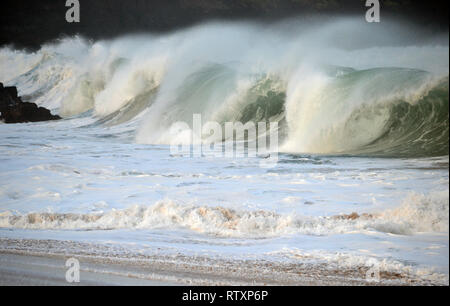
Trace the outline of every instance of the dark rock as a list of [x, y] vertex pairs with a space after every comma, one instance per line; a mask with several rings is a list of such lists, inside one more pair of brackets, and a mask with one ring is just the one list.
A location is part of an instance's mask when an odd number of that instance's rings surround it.
[[17, 89], [14, 87], [4, 87], [2, 83], [0, 83], [0, 109], [2, 109], [5, 107], [14, 105], [21, 102], [18, 96], [17, 95]]
[[4, 87], [2, 83], [0, 83], [0, 120], [2, 120], [6, 123], [12, 123], [35, 122], [53, 120], [58, 120], [62, 118], [57, 115], [52, 115], [50, 111], [43, 107], [39, 107], [34, 103], [26, 102], [22, 102], [21, 98], [18, 96], [17, 87]]

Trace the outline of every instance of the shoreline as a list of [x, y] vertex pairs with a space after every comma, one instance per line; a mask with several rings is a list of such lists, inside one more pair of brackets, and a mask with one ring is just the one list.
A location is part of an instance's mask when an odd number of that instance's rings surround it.
[[259, 260], [229, 260], [205, 257], [186, 256], [181, 254], [167, 255], [148, 255], [137, 253], [131, 253], [120, 247], [113, 247], [101, 244], [80, 243], [72, 241], [18, 239], [0, 238], [0, 285], [73, 285], [65, 282], [65, 261], [70, 258], [79, 259], [81, 282], [75, 285], [95, 286], [100, 285], [120, 285], [181, 286], [185, 285], [202, 286], [264, 286], [268, 285], [279, 286], [379, 286], [440, 285], [394, 273], [382, 273], [380, 282], [370, 282], [365, 279], [366, 269], [361, 268], [335, 270], [320, 264], [287, 263]]

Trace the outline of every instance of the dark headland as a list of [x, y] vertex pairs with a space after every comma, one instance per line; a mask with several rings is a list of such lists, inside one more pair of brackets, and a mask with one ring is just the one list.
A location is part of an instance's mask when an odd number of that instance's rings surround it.
[[[260, 21], [266, 23], [275, 22], [288, 17], [301, 18], [313, 15], [347, 16], [352, 15], [362, 17], [367, 9], [364, 0], [126, 0], [79, 0], [81, 23], [68, 23], [65, 19], [66, 10], [65, 0], [3, 0], [0, 9], [0, 45], [12, 45], [16, 48], [38, 49], [43, 43], [67, 36], [79, 34], [89, 39], [106, 39], [128, 34], [152, 32], [157, 33], [171, 31], [206, 21], [217, 20], [245, 20]], [[444, 33], [448, 31], [448, 0], [379, 0], [383, 17], [391, 16], [397, 20], [403, 19], [423, 28]]]
[[62, 119], [57, 115], [52, 115], [50, 111], [43, 107], [38, 107], [35, 103], [27, 102], [23, 102], [18, 95], [17, 89], [15, 86], [9, 87], [4, 87], [2, 83], [0, 83], [0, 120], [6, 123], [15, 123], [34, 122], [54, 120]]

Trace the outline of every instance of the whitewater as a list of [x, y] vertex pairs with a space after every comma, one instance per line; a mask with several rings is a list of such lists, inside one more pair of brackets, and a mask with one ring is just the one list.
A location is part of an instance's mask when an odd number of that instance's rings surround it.
[[[435, 36], [412, 25], [387, 21], [375, 26], [355, 18], [317, 19], [307, 22], [289, 20], [273, 24], [212, 22], [165, 34], [142, 34], [101, 41], [90, 41], [81, 37], [66, 38], [45, 45], [35, 52], [6, 47], [0, 48], [0, 81], [7, 86], [16, 86], [23, 100], [35, 102], [62, 116], [62, 121], [9, 125], [0, 123], [0, 247], [4, 248], [11, 239], [60, 241], [64, 251], [66, 241], [122, 248], [134, 254], [171, 254], [220, 260], [259, 260], [276, 264], [321, 265], [330, 270], [365, 270], [375, 267], [385, 275], [399, 275], [397, 279], [434, 284], [448, 284], [449, 238], [448, 106], [449, 60], [448, 35]], [[208, 155], [189, 157], [170, 154], [171, 141], [186, 142], [193, 131], [172, 129], [178, 121], [192, 123], [193, 114], [201, 114], [204, 121], [231, 122], [277, 122], [279, 135], [278, 164], [270, 169], [260, 168], [261, 157], [231, 158]], [[215, 139], [219, 149], [231, 139]], [[36, 252], [46, 248], [37, 243]]]

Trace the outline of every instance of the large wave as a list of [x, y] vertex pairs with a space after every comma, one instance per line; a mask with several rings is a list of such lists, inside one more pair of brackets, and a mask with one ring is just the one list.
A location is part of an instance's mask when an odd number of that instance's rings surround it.
[[[96, 124], [115, 125], [126, 123], [134, 129], [136, 143], [169, 144], [175, 136], [170, 132], [172, 124], [181, 121], [191, 123], [193, 113], [200, 113], [204, 121], [279, 122], [281, 141], [281, 151], [306, 153], [399, 156], [433, 156], [448, 155], [448, 98], [449, 94], [448, 63], [448, 38], [423, 37], [415, 36], [418, 30], [410, 26], [385, 21], [376, 27], [358, 19], [344, 18], [336, 20], [304, 23], [292, 20], [267, 27], [258, 24], [236, 23], [215, 23], [205, 24], [171, 34], [130, 36], [108, 41], [89, 42], [79, 37], [72, 38], [46, 45], [36, 52], [19, 51], [8, 48], [0, 49], [0, 79], [8, 85], [18, 86], [20, 94], [25, 98], [57, 111], [66, 118], [86, 114], [96, 117]], [[176, 137], [183, 136], [190, 133], [178, 133]]]

